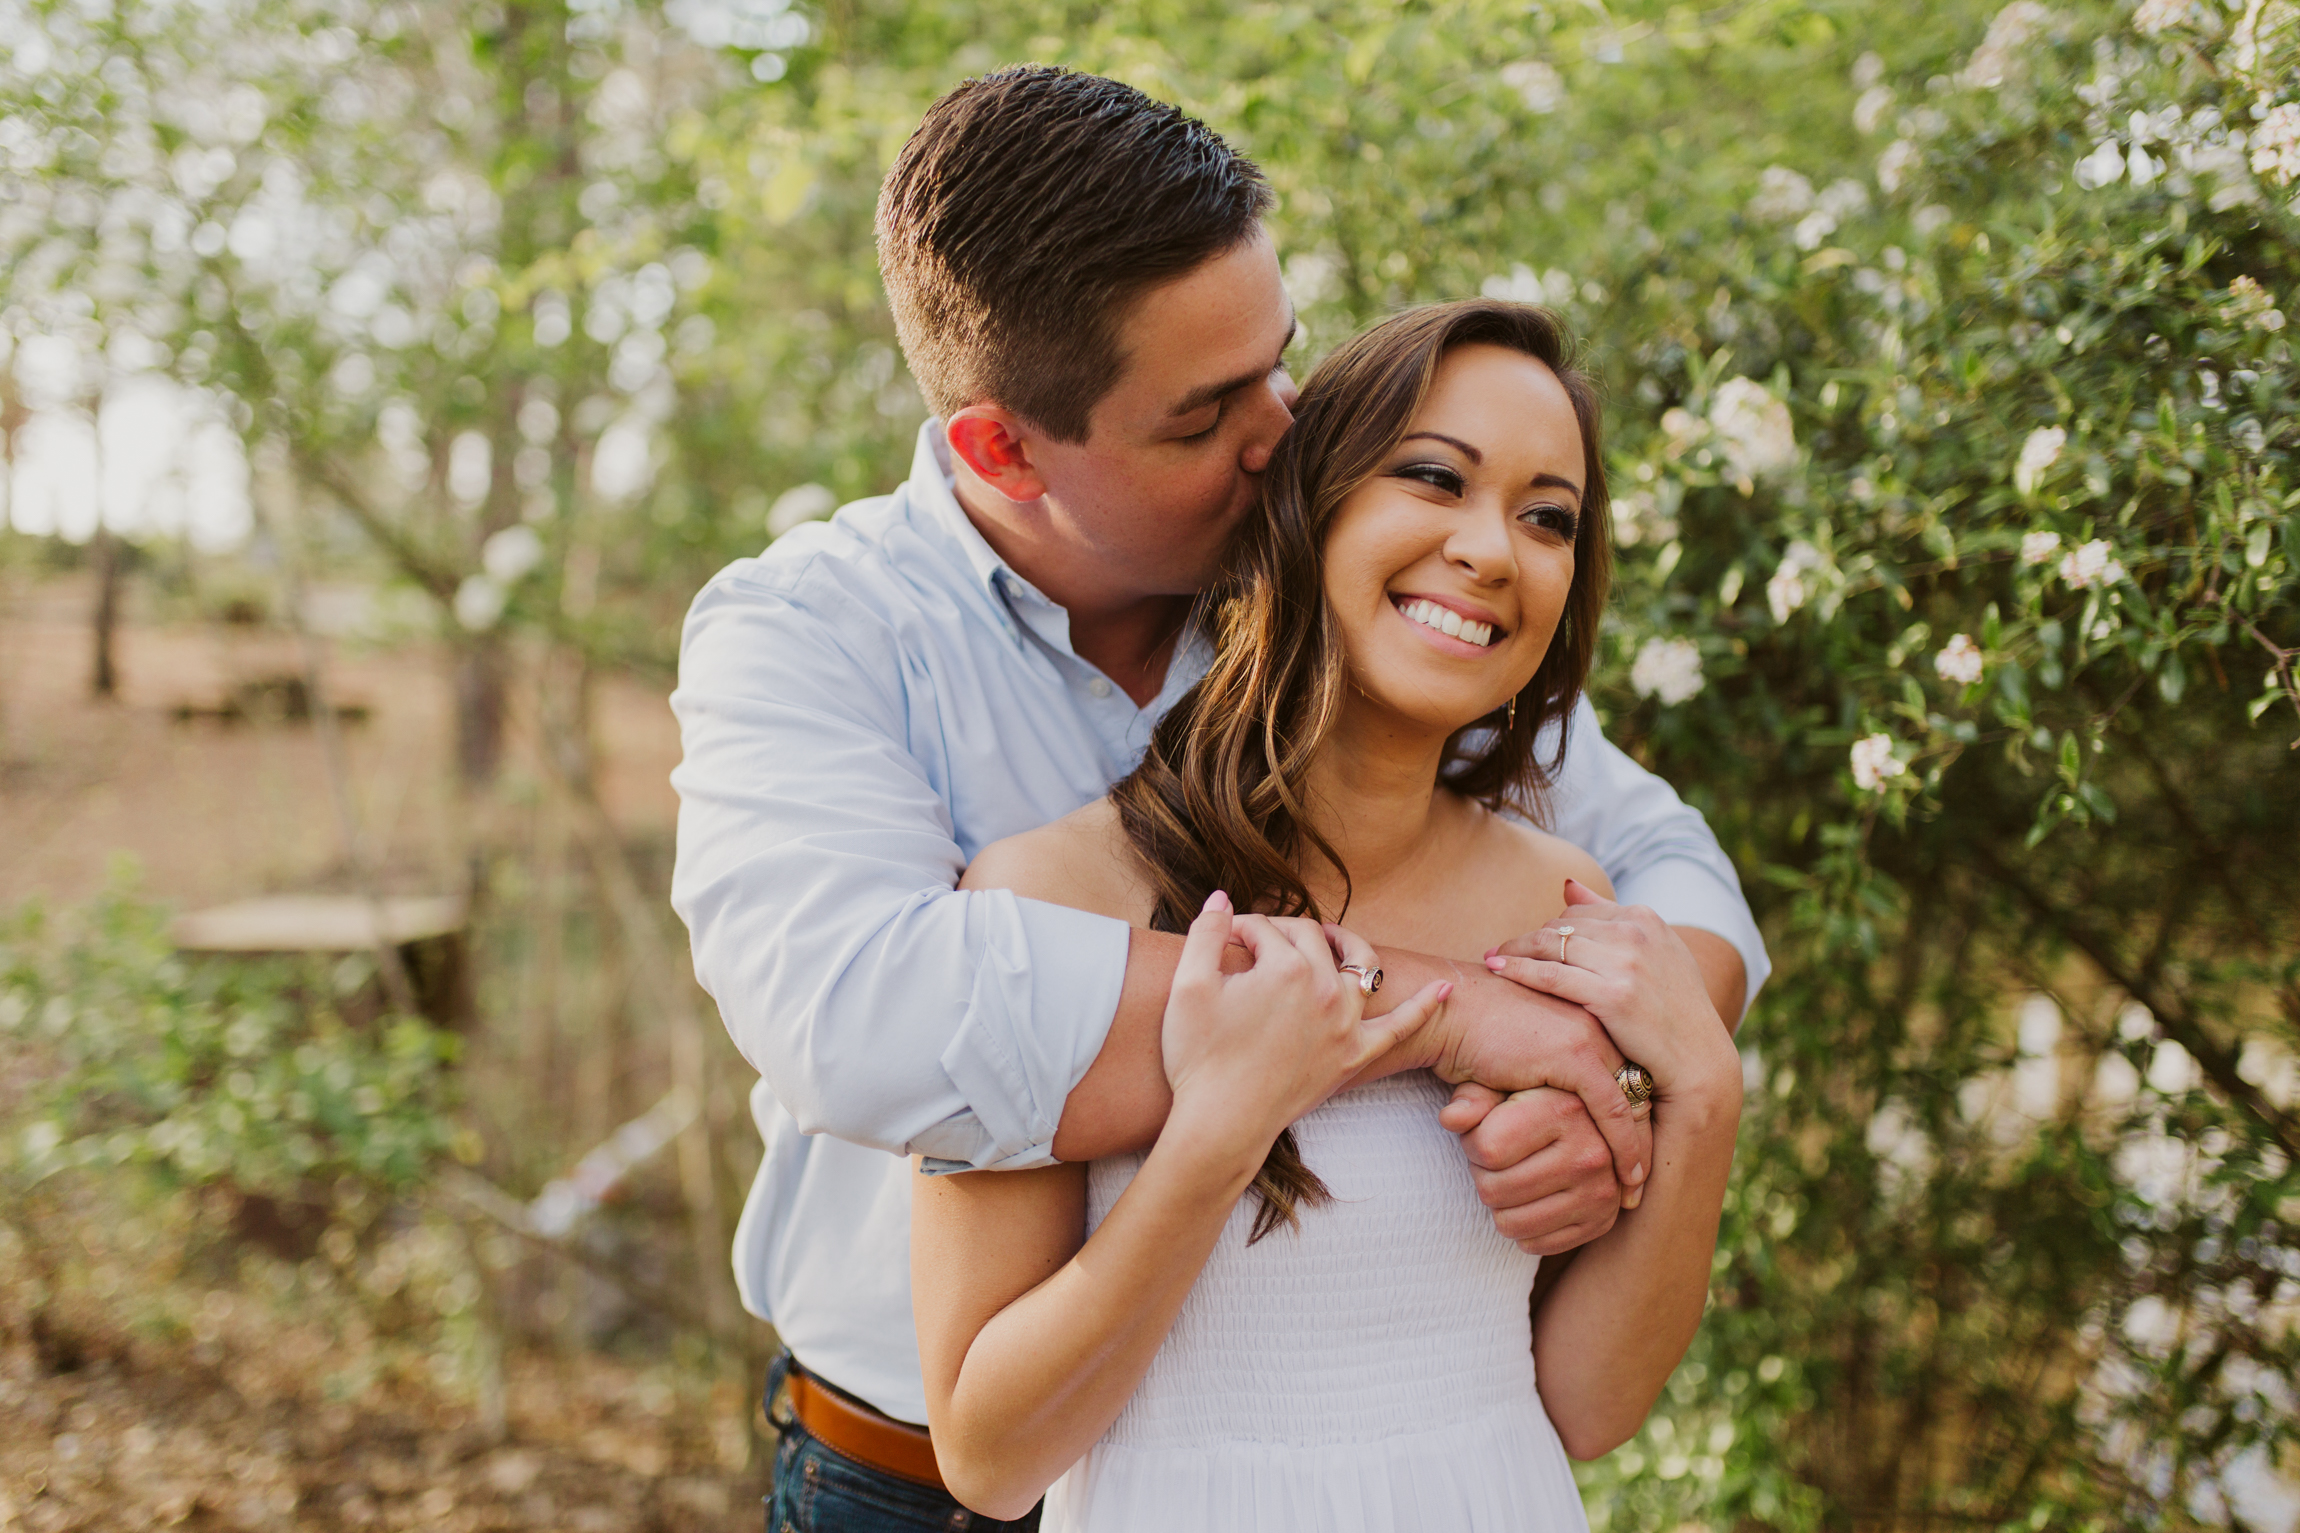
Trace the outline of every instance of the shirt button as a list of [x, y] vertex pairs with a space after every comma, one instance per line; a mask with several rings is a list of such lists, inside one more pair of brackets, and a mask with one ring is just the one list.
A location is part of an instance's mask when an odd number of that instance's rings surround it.
[[1112, 691], [1111, 683], [1106, 679], [1098, 676], [1092, 679], [1089, 684], [1089, 690], [1093, 696], [1099, 699], [1108, 697]]

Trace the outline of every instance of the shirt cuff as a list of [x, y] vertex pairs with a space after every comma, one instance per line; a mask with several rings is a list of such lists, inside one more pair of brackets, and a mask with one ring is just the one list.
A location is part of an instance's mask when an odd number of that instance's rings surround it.
[[1772, 969], [1760, 935], [1741, 892], [1705, 861], [1688, 856], [1667, 856], [1644, 865], [1634, 876], [1617, 881], [1616, 894], [1620, 903], [1648, 905], [1669, 924], [1710, 931], [1732, 945], [1742, 958], [1745, 971], [1744, 1018]]
[[967, 1106], [973, 1132], [965, 1133], [958, 1118], [936, 1125], [915, 1149], [944, 1171], [961, 1161], [966, 1169], [1020, 1169], [1052, 1163], [1052, 1142], [1069, 1095], [1091, 1065], [1106, 1039], [1123, 987], [1130, 937], [1127, 923], [998, 890], [967, 891], [970, 948], [981, 955], [964, 1022], [939, 1061]]

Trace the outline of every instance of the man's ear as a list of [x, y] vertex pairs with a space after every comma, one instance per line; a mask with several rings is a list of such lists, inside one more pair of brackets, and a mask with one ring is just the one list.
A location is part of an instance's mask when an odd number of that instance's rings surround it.
[[978, 404], [959, 409], [945, 422], [945, 433], [953, 455], [986, 485], [1016, 504], [1028, 504], [1044, 497], [1048, 488], [1032, 458], [1033, 434], [1013, 413], [996, 405]]

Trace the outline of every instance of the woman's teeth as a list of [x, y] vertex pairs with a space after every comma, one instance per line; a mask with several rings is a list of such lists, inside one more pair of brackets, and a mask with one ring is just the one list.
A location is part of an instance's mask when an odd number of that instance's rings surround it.
[[1399, 604], [1400, 612], [1411, 620], [1467, 642], [1483, 647], [1490, 646], [1494, 638], [1494, 626], [1478, 621], [1465, 619], [1450, 609], [1426, 600], [1411, 600]]

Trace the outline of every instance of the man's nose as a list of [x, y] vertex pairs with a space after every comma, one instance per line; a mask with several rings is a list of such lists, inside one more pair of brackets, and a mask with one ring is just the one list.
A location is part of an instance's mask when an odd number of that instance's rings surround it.
[[1258, 475], [1264, 471], [1278, 441], [1292, 424], [1294, 407], [1300, 392], [1286, 369], [1281, 368], [1272, 373], [1265, 388], [1258, 392], [1254, 428], [1240, 454], [1240, 466], [1244, 472]]

